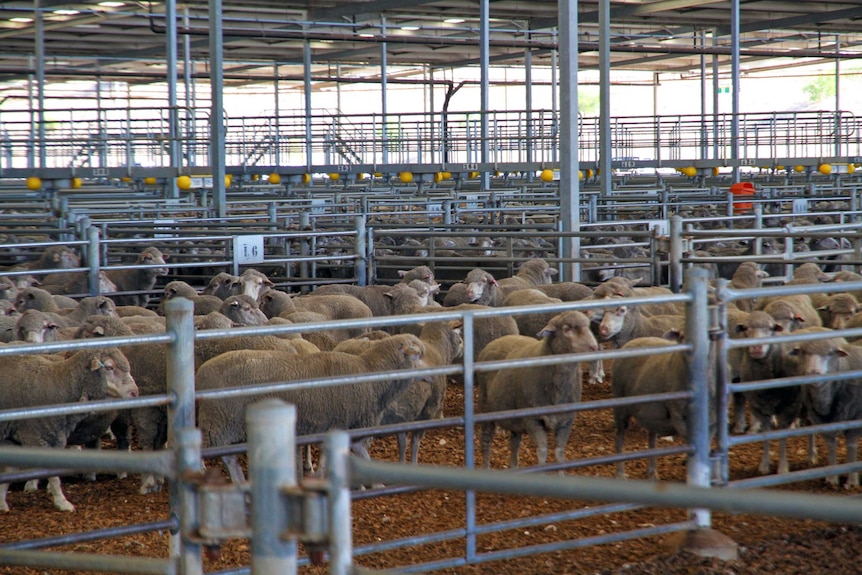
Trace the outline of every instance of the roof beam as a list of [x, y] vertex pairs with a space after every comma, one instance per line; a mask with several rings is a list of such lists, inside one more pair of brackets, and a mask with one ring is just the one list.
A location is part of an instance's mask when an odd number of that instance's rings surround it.
[[309, 13], [309, 19], [312, 21], [336, 21], [345, 18], [349, 19], [361, 14], [373, 14], [377, 15], [386, 11], [398, 9], [402, 11], [406, 11], [410, 8], [434, 2], [439, 0], [373, 0], [366, 2], [353, 2], [340, 6], [322, 9], [311, 9]]
[[[611, 22], [621, 18], [646, 15], [664, 11], [685, 9], [694, 6], [701, 6], [704, 4], [703, 0], [665, 0], [646, 4], [632, 5], [616, 8], [612, 8], [610, 12], [610, 18]], [[541, 19], [535, 19], [530, 21], [531, 28], [535, 30], [554, 27], [558, 25], [557, 18], [545, 18]], [[598, 23], [598, 11], [593, 12], [586, 12], [578, 16], [579, 23]]]
[[[818, 24], [831, 21], [858, 18], [862, 17], [862, 8], [858, 7], [828, 12], [820, 12], [807, 14], [779, 19], [767, 20], [745, 24], [740, 26], [740, 32], [751, 32], [766, 29], [771, 29], [794, 28], [807, 25]], [[728, 26], [716, 27], [717, 35], [724, 36], [730, 34], [730, 29]]]

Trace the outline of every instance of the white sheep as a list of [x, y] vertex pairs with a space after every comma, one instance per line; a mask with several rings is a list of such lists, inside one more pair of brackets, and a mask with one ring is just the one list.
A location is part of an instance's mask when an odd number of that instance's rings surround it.
[[[233, 351], [222, 354], [204, 363], [196, 372], [196, 387], [198, 391], [264, 383], [307, 380], [377, 373], [421, 367], [425, 346], [418, 338], [407, 333], [380, 340], [360, 357], [338, 352], [323, 352], [307, 355], [289, 354], [277, 351]], [[297, 414], [296, 434], [301, 435], [322, 433], [334, 428], [349, 429], [377, 426], [387, 405], [404, 390], [406, 382], [385, 380], [280, 392], [274, 395], [296, 406]], [[243, 413], [247, 405], [255, 400], [254, 396], [201, 401], [198, 407], [198, 422], [205, 445], [222, 445], [239, 443], [247, 439]], [[234, 482], [242, 481], [244, 476], [234, 456], [225, 456], [223, 460]]]
[[[581, 399], [581, 373], [579, 363], [573, 361], [561, 364], [513, 368], [479, 373], [477, 411], [484, 413], [577, 402]], [[504, 359], [517, 359], [596, 351], [599, 347], [589, 327], [590, 320], [580, 311], [568, 311], [554, 317], [537, 335], [541, 340], [520, 335], [503, 337], [490, 343], [477, 358], [482, 362]], [[489, 468], [491, 445], [496, 426], [508, 430], [510, 434], [510, 468], [517, 468], [521, 438], [526, 432], [536, 445], [539, 465], [546, 463], [548, 451], [548, 431], [554, 434], [554, 454], [558, 462], [565, 461], [565, 448], [574, 420], [574, 413], [521, 417], [481, 423], [481, 442], [484, 466]]]
[[[130, 372], [128, 360], [117, 348], [78, 351], [62, 361], [54, 357], [30, 355], [0, 357], [0, 373], [4, 373], [0, 385], [0, 409], [14, 409], [103, 399], [107, 397], [126, 398], [138, 396], [138, 389]], [[10, 441], [23, 446], [63, 448], [76, 425], [88, 415], [84, 414], [0, 422], [0, 441]], [[65, 498], [59, 476], [52, 476], [48, 482], [48, 489], [57, 508], [63, 511], [75, 511], [74, 506]], [[9, 484], [0, 484], [0, 511], [10, 511], [5, 499]]]

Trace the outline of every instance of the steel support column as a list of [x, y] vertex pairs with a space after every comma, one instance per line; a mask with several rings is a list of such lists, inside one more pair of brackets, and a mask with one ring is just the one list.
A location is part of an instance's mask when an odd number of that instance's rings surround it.
[[[577, 0], [564, 0], [558, 3], [559, 17], [560, 81], [560, 188], [560, 216], [561, 230], [564, 234], [581, 231], [578, 211], [580, 200], [579, 186], [578, 129], [578, 27]], [[561, 256], [566, 260], [578, 257], [580, 246], [580, 238], [574, 235], [563, 237]], [[561, 265], [560, 281], [578, 281], [580, 276], [580, 263], [565, 260]]]
[[224, 117], [223, 86], [223, 49], [222, 26], [222, 0], [209, 0], [209, 33], [211, 104], [210, 129], [211, 133], [210, 144], [210, 163], [212, 170], [212, 198], [217, 217], [224, 218], [226, 213], [225, 166], [226, 166], [225, 149], [226, 131]]

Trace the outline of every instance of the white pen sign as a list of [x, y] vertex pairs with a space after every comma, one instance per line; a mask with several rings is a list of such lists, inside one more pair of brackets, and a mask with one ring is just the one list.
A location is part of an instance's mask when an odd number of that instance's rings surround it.
[[264, 261], [264, 243], [262, 235], [243, 235], [243, 236], [233, 236], [233, 244], [234, 260], [236, 264], [249, 264], [260, 263]]

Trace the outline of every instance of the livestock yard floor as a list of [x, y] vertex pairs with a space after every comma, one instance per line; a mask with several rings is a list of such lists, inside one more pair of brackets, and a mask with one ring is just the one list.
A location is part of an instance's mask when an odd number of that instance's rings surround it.
[[[672, 551], [665, 536], [439, 571], [462, 574], [610, 574], [718, 575], [818, 573], [828, 571], [834, 575], [859, 573], [862, 527], [836, 526], [819, 522], [718, 513], [713, 516], [714, 527], [740, 544], [740, 560], [727, 563]], [[24, 493], [18, 484], [7, 497], [12, 510], [0, 519], [0, 541], [5, 542], [163, 519], [167, 516], [167, 494], [139, 495], [137, 476], [121, 479], [101, 475], [95, 484], [69, 477], [65, 482], [66, 497], [78, 507], [75, 513], [56, 512], [46, 492]], [[387, 540], [464, 526], [464, 496], [459, 493], [434, 491], [359, 501], [354, 504], [355, 545]], [[478, 541], [478, 553], [613, 532], [684, 520], [684, 511], [647, 509], [584, 520], [556, 523], [481, 536]], [[613, 451], [613, 424], [609, 410], [579, 415], [568, 446], [567, 458], [603, 455]], [[479, 523], [568, 510], [573, 503], [539, 498], [518, 498], [478, 494], [478, 519]], [[152, 533], [66, 547], [66, 551], [107, 553], [143, 557], [166, 557], [168, 546], [168, 533]], [[375, 569], [459, 555], [462, 545], [460, 541], [359, 557], [360, 564]], [[462, 433], [458, 430], [428, 432], [424, 440], [419, 462], [426, 464], [463, 465]], [[218, 558], [205, 560], [207, 572], [249, 563], [247, 540], [235, 540], [224, 546]], [[754, 476], [760, 458], [760, 446], [752, 444], [736, 448], [732, 455], [732, 479]], [[668, 458], [659, 462], [659, 475], [666, 480], [682, 480], [685, 472], [683, 458]], [[376, 459], [397, 460], [397, 450], [393, 437], [375, 440], [371, 454]], [[497, 434], [491, 466], [501, 468], [508, 459], [508, 441], [502, 433]], [[457, 384], [449, 384], [446, 415], [462, 412], [463, 390]], [[806, 467], [804, 440], [789, 442], [792, 470]], [[603, 384], [584, 387], [584, 400], [610, 397], [610, 386], [607, 380]], [[809, 481], [792, 489], [814, 493], [839, 493], [820, 481]], [[1, 574], [41, 575], [47, 571], [0, 566]], [[535, 451], [527, 439], [521, 449], [522, 465], [535, 462]], [[626, 445], [645, 444], [645, 433], [635, 426], [629, 433]], [[629, 463], [629, 477], [642, 478], [646, 464]], [[610, 466], [582, 471], [597, 476], [613, 476], [614, 470]], [[303, 573], [324, 574], [326, 566], [301, 568]], [[51, 570], [52, 575], [69, 572]]]

